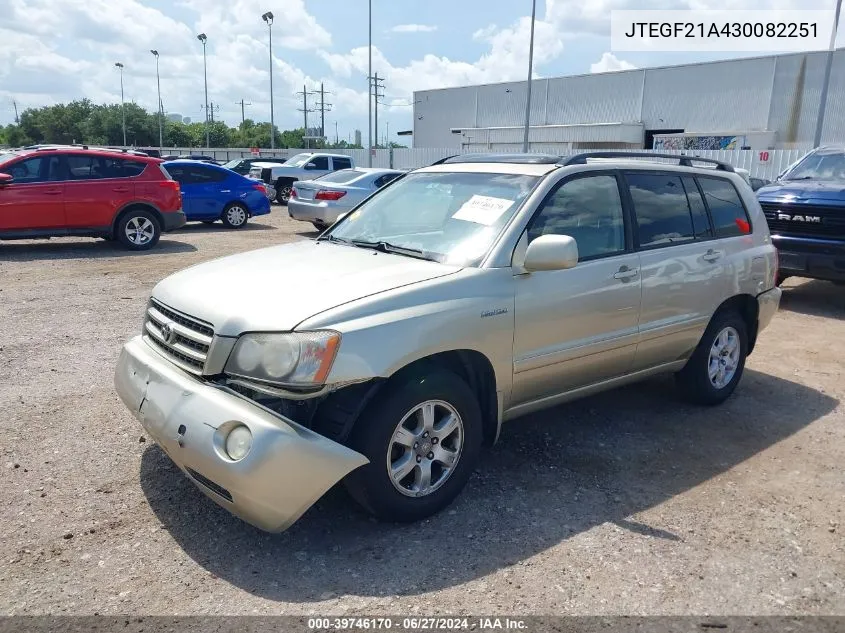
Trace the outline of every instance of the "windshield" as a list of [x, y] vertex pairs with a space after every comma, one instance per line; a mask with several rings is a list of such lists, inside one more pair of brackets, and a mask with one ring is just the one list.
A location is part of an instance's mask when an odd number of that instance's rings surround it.
[[808, 156], [797, 164], [795, 167], [786, 174], [784, 179], [789, 181], [796, 180], [845, 180], [845, 153], [817, 153]]
[[300, 167], [308, 162], [312, 155], [307, 153], [301, 153], [294, 156], [290, 158], [283, 164], [286, 166]]
[[354, 169], [345, 169], [330, 173], [315, 179], [317, 181], [331, 183], [348, 183], [366, 174], [366, 172]]
[[16, 154], [10, 153], [0, 153], [0, 166], [16, 156]]
[[369, 199], [327, 233], [324, 238], [370, 245], [383, 243], [389, 246], [418, 252], [423, 257], [445, 263], [469, 266], [477, 265], [540, 178], [530, 176], [481, 173], [459, 173], [419, 172], [410, 174]]
[[233, 159], [222, 165], [224, 167], [228, 169], [233, 169], [241, 163], [242, 159]]

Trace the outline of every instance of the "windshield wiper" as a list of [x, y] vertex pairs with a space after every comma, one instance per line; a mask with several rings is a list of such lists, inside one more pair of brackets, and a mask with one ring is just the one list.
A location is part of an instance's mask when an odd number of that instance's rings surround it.
[[436, 261], [435, 259], [424, 254], [422, 250], [413, 248], [395, 245], [383, 240], [379, 241], [372, 241], [351, 239], [350, 242], [354, 245], [363, 248], [368, 248], [386, 253], [398, 254], [425, 260], [430, 261]]
[[332, 234], [328, 234], [326, 235], [322, 235], [316, 238], [316, 241], [327, 241], [340, 243], [347, 244], [353, 244], [349, 239], [337, 237]]

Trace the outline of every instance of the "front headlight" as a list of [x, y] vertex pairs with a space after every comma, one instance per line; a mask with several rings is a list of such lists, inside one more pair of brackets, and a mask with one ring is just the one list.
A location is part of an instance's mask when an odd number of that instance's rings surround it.
[[309, 332], [277, 334], [271, 333], [246, 334], [240, 337], [227, 361], [224, 371], [227, 374], [279, 385], [307, 386], [320, 385], [325, 381], [335, 357], [340, 340], [340, 334], [332, 331]]

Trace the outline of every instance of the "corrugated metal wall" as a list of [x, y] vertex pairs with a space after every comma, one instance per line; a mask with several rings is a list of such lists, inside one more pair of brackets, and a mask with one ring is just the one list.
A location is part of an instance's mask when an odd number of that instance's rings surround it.
[[[642, 122], [646, 130], [683, 129], [688, 132], [715, 133], [771, 130], [776, 132], [776, 146], [810, 148], [813, 139], [826, 53], [814, 52], [734, 60], [681, 66], [537, 80], [533, 81], [531, 122], [535, 125]], [[415, 93], [415, 147], [460, 147], [460, 135], [450, 133], [450, 128], [506, 127], [524, 125], [526, 81]], [[823, 142], [842, 142], [845, 137], [845, 48], [835, 52], [828, 100]]]

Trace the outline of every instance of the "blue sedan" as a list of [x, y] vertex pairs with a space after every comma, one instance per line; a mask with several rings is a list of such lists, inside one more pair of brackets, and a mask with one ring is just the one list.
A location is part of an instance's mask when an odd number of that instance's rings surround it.
[[202, 221], [210, 224], [220, 219], [227, 228], [241, 228], [245, 226], [249, 217], [267, 214], [272, 210], [263, 183], [245, 177], [223, 167], [191, 160], [175, 160], [162, 163], [164, 167], [174, 180], [180, 183], [183, 200], [183, 209], [188, 221]]

